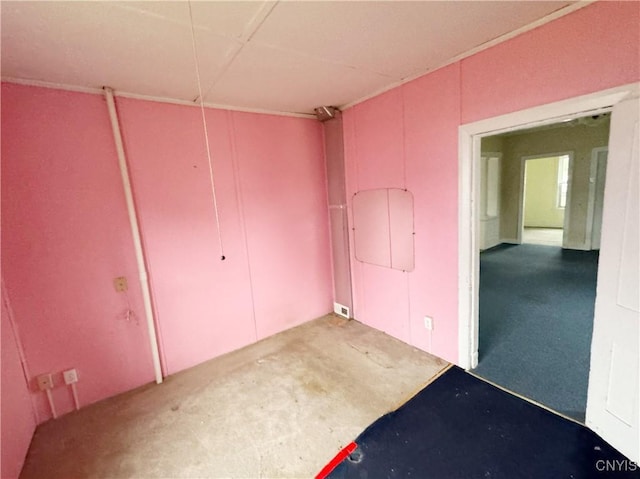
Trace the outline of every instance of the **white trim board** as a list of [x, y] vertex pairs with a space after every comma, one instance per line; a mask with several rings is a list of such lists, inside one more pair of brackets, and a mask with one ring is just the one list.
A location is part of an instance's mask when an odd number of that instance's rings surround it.
[[591, 152], [589, 180], [589, 185], [587, 211], [587, 217], [585, 233], [585, 243], [588, 247], [589, 250], [593, 248], [593, 231], [595, 208], [597, 175], [598, 159], [599, 153], [608, 152], [609, 149], [608, 146], [597, 147], [593, 148]]
[[474, 161], [481, 157], [481, 138], [511, 131], [554, 123], [581, 116], [609, 111], [612, 106], [627, 98], [639, 96], [640, 82], [636, 82], [617, 87], [479, 121], [459, 126], [459, 186], [458, 247], [459, 268], [458, 283], [458, 365], [465, 369], [471, 369], [477, 366], [478, 358], [478, 297], [479, 275], [479, 213], [478, 209], [479, 191], [479, 161]]
[[582, 249], [584, 245], [572, 245], [568, 243], [568, 235], [571, 210], [571, 196], [573, 179], [574, 157], [574, 151], [564, 151], [560, 152], [554, 152], [547, 154], [540, 154], [520, 157], [520, 181], [518, 193], [519, 195], [518, 199], [517, 244], [522, 244], [522, 238], [524, 227], [524, 213], [525, 191], [526, 165], [526, 161], [530, 160], [550, 158], [565, 156], [569, 156], [569, 167], [566, 205], [564, 209], [563, 222], [563, 247], [573, 249]]
[[[7, 83], [44, 88], [88, 94], [104, 95], [104, 88], [86, 87], [37, 80], [8, 77], [2, 77], [1, 82]], [[205, 102], [203, 107], [208, 108], [241, 112], [311, 119], [316, 120], [316, 116], [312, 114], [300, 113], [294, 113], [233, 106]], [[199, 108], [200, 104], [198, 102], [147, 95], [115, 90], [112, 93], [117, 97], [129, 98], [138, 100], [172, 104], [195, 107]]]

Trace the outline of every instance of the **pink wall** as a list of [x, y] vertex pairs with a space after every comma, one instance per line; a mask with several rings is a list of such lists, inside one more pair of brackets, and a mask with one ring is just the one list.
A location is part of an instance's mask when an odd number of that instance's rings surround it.
[[233, 164], [229, 160], [231, 154], [226, 111], [207, 110], [211, 141], [221, 225], [226, 260], [221, 262], [210, 190], [210, 183], [199, 110], [189, 107], [122, 99], [116, 99], [144, 241], [166, 372], [173, 373], [254, 341], [255, 337], [252, 315], [251, 294], [243, 232], [236, 195]]
[[250, 260], [258, 338], [262, 338], [310, 319], [332, 311], [332, 286], [326, 182], [321, 124], [315, 120], [304, 120], [233, 112], [234, 137], [247, 237], [247, 247]]
[[[130, 389], [152, 380], [153, 373], [125, 204], [105, 102], [101, 96], [6, 84], [2, 85], [2, 273], [20, 332], [31, 374], [56, 373], [53, 395], [60, 414], [73, 408], [72, 395], [58, 372], [75, 367], [79, 374], [78, 392], [81, 403], [86, 404]], [[126, 296], [115, 292], [112, 281], [119, 276], [129, 277], [129, 302], [140, 321], [126, 321], [123, 314], [128, 305]], [[37, 398], [38, 415], [42, 420], [51, 417], [44, 393], [34, 392]]]
[[[404, 157], [401, 90], [396, 89], [346, 111], [343, 117], [345, 136], [345, 163], [347, 182], [347, 201], [349, 210], [349, 223], [353, 226], [352, 197], [356, 191], [389, 187], [404, 188], [404, 174], [403, 161]], [[353, 295], [354, 299], [354, 317], [371, 326], [407, 342], [411, 341], [407, 320], [408, 314], [407, 273], [357, 261], [355, 257], [355, 247], [352, 234], [351, 241]]]
[[[451, 361], [458, 360], [457, 274], [458, 128], [461, 124], [640, 80], [640, 4], [636, 2], [599, 2], [480, 53], [415, 80], [351, 108], [344, 113], [346, 161], [349, 202], [356, 191], [372, 188], [406, 187], [415, 195], [416, 269], [409, 274], [358, 262], [352, 254], [355, 318], [396, 337]], [[433, 333], [424, 330], [424, 315], [435, 317]]]
[[225, 261], [221, 261], [215, 224], [200, 114], [196, 108], [123, 99], [117, 99], [147, 253], [162, 342], [166, 371], [173, 373], [331, 311], [331, 276], [329, 254], [327, 205], [321, 131], [320, 124], [312, 120], [214, 110], [207, 110]]
[[[407, 273], [353, 261], [353, 277], [355, 296], [355, 317], [402, 340], [451, 360], [455, 359], [456, 345], [449, 339], [456, 336], [456, 322], [438, 320], [455, 314], [457, 295], [457, 165], [457, 147], [459, 66], [452, 65], [345, 111], [345, 134], [349, 199], [358, 190], [385, 187], [408, 188], [414, 195], [415, 253], [415, 270]], [[425, 315], [436, 317], [439, 333], [430, 338], [422, 320]]]
[[9, 316], [10, 312], [4, 300], [0, 298], [1, 304], [1, 362], [2, 366], [1, 375], [1, 427], [0, 448], [1, 452], [0, 463], [0, 476], [4, 479], [18, 478], [36, 425], [36, 421], [27, 384], [22, 368], [17, 341]]
[[466, 59], [462, 60], [461, 92], [462, 96], [461, 109], [462, 124], [502, 114], [593, 92], [636, 81], [640, 76], [640, 1], [600, 1]]
[[[134, 100], [117, 99], [148, 264], [165, 371], [171, 374], [331, 311], [331, 276], [321, 124], [312, 120], [207, 109], [226, 261], [220, 260], [199, 111], [195, 108]], [[25, 352], [32, 376], [76, 367], [80, 378], [77, 391], [84, 405], [152, 381], [153, 371], [127, 212], [105, 102], [103, 97], [3, 83], [2, 122], [2, 262], [3, 275], [22, 333]], [[59, 414], [72, 410], [72, 397], [57, 373], [54, 397]], [[41, 420], [51, 417], [44, 394], [33, 390]], [[113, 277], [127, 276], [130, 290], [126, 296], [113, 290]], [[127, 322], [123, 314], [129, 303], [136, 317]]]

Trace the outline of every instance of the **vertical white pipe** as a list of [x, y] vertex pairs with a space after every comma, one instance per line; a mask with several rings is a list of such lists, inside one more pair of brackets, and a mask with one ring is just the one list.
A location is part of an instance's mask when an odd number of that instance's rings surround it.
[[[13, 312], [6, 289], [3, 277], [0, 277], [0, 284], [2, 300], [5, 306], [10, 328], [14, 341], [16, 345], [21, 364], [26, 386], [30, 385], [30, 373], [20, 334], [14, 316]], [[36, 425], [40, 423], [38, 411], [33, 394], [29, 394], [31, 405], [31, 409], [33, 413]]]
[[156, 330], [151, 303], [150, 291], [139, 228], [137, 214], [134, 203], [130, 180], [117, 113], [113, 92], [112, 88], [104, 87], [105, 94], [112, 128], [125, 195], [128, 213], [132, 234], [139, 275], [143, 297], [145, 313], [154, 368], [156, 383], [160, 384], [163, 380], [161, 368]]
[[77, 390], [76, 383], [73, 383], [69, 386], [71, 386], [72, 393], [74, 401], [75, 409], [78, 410], [80, 409], [79, 400]]
[[46, 389], [46, 394], [50, 408], [52, 415], [53, 419], [57, 419], [58, 416], [57, 413], [52, 396], [51, 390], [50, 389]]

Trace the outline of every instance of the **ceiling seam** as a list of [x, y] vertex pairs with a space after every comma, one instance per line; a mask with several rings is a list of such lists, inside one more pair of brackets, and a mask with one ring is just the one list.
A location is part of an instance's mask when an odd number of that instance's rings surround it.
[[[128, 5], [113, 4], [114, 7], [136, 13], [145, 16], [154, 18], [160, 21], [165, 21], [168, 23], [188, 29], [190, 28], [190, 24], [188, 20], [179, 20], [150, 11], [143, 8], [139, 8]], [[194, 24], [194, 29], [203, 31], [221, 39], [238, 41], [238, 37], [236, 36], [218, 32], [204, 25]]]
[[298, 56], [327, 64], [327, 65], [338, 66], [381, 76], [389, 79], [393, 79], [400, 82], [404, 77], [399, 78], [383, 72], [377, 71], [361, 65], [354, 65], [337, 61], [330, 60], [320, 56], [308, 53], [301, 52], [294, 49], [285, 48], [267, 43], [259, 42], [253, 42], [254, 45], [259, 45], [266, 48], [285, 53], [298, 55]]
[[[230, 58], [224, 63], [219, 72], [215, 75], [213, 80], [203, 95], [203, 100], [215, 87], [215, 86], [226, 73], [243, 49], [250, 41], [271, 14], [279, 2], [279, 0], [274, 2], [268, 1], [264, 2], [261, 8], [248, 23], [246, 28], [242, 35], [238, 40], [241, 42], [238, 49], [232, 53]], [[193, 101], [198, 101], [198, 97]]]
[[[259, 15], [265, 10], [264, 6], [254, 17], [249, 24], [249, 33], [244, 32], [243, 37], [245, 44], [251, 41], [253, 37], [272, 13], [275, 8], [278, 4], [280, 0], [276, 0], [278, 1], [272, 2], [267, 1], [262, 5], [271, 5], [262, 16], [260, 20]], [[258, 17], [257, 24], [254, 28], [252, 25], [256, 20]]]

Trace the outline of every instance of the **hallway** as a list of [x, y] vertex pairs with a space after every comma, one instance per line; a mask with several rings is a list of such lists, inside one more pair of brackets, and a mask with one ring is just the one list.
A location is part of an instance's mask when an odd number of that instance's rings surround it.
[[524, 244], [516, 246], [503, 245], [482, 253], [480, 257], [480, 303], [479, 366], [473, 371], [478, 375], [508, 389], [547, 406], [582, 423], [585, 414], [596, 283], [598, 252], [566, 250], [550, 246]]

